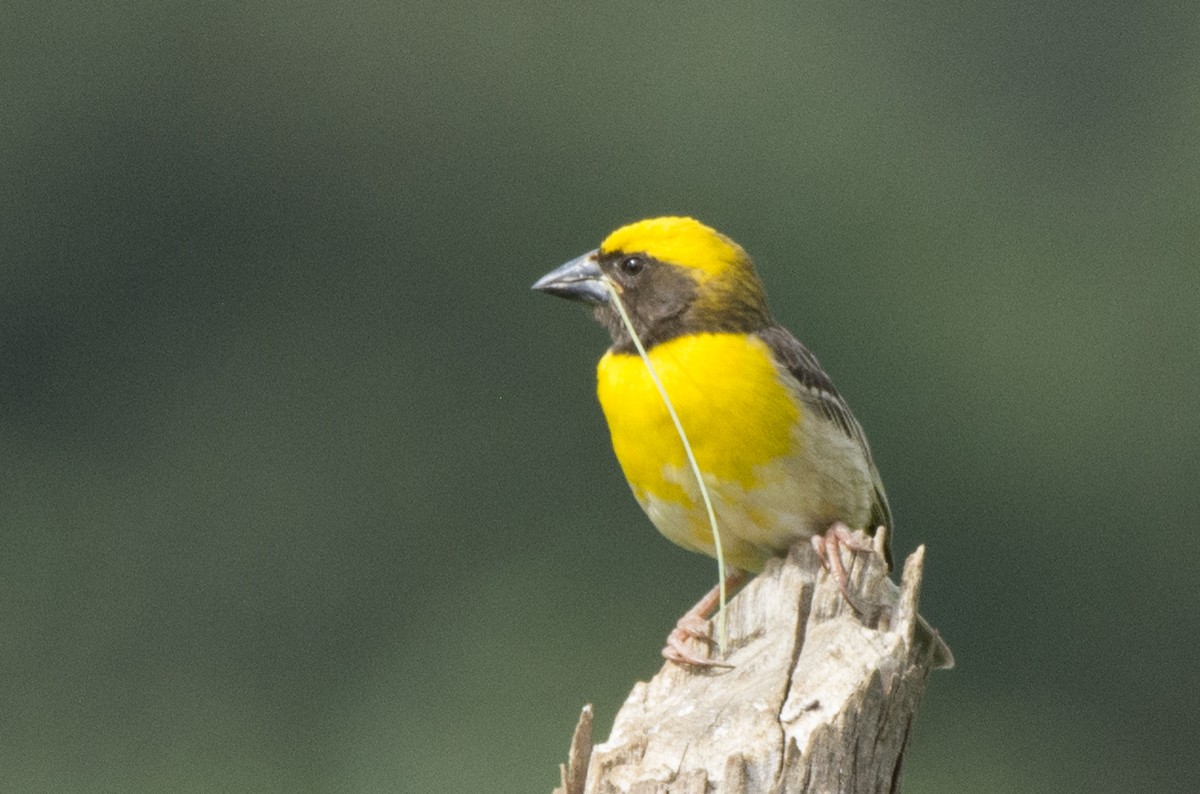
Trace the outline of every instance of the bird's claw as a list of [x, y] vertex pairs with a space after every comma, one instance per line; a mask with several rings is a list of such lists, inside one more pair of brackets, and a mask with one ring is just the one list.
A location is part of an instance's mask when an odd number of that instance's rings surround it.
[[[721, 587], [719, 583], [703, 597], [677, 621], [676, 626], [669, 634], [661, 655], [667, 660], [678, 664], [706, 668], [722, 667], [731, 669], [732, 665], [697, 655], [687, 646], [690, 639], [699, 639], [711, 647], [717, 644], [711, 633], [711, 625], [708, 618], [719, 604]], [[725, 580], [725, 587], [731, 590], [741, 586], [747, 580], [747, 573], [737, 569], [731, 569]]]
[[811, 540], [813, 548], [821, 560], [823, 566], [836, 581], [845, 600], [854, 611], [861, 614], [862, 611], [851, 596], [849, 590], [849, 578], [841, 557], [841, 549], [846, 548], [853, 552], [874, 552], [874, 546], [866, 533], [852, 531], [844, 524], [840, 522], [834, 524], [823, 534], [813, 535]]
[[699, 655], [692, 651], [687, 644], [689, 639], [699, 639], [711, 646], [715, 644], [708, 627], [708, 621], [699, 621], [702, 625], [698, 631], [695, 626], [683, 624], [691, 622], [686, 615], [669, 634], [666, 641], [666, 645], [662, 650], [662, 655], [666, 660], [681, 664], [705, 668], [721, 667], [726, 668], [733, 668], [730, 664]]

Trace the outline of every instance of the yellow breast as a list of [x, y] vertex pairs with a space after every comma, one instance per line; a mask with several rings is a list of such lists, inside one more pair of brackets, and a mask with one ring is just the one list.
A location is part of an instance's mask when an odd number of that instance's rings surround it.
[[[768, 348], [756, 338], [738, 334], [694, 334], [656, 345], [648, 354], [673, 403], [707, 483], [746, 492], [754, 490], [768, 463], [791, 456], [800, 436], [797, 426], [801, 419], [796, 402], [780, 382]], [[598, 369], [598, 395], [609, 426], [614, 450], [633, 491], [662, 532], [677, 543], [704, 551], [711, 541], [682, 443], [643, 362], [637, 355], [608, 352], [601, 360]], [[674, 526], [664, 518], [659, 520], [649, 505], [683, 506], [687, 515], [686, 526]]]

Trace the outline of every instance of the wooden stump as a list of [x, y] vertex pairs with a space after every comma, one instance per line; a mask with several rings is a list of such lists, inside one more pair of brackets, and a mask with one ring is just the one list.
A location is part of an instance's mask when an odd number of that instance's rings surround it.
[[[584, 707], [556, 794], [735, 794], [743, 792], [898, 792], [905, 749], [930, 670], [953, 666], [950, 649], [916, 612], [924, 555], [924, 546], [907, 558], [899, 589], [887, 579], [881, 555], [858, 554], [849, 559], [850, 591], [859, 610], [846, 603], [835, 581], [822, 570], [815, 554], [806, 542], [795, 546], [786, 559], [773, 560], [728, 606], [729, 668], [696, 669], [668, 662], [649, 683], [637, 683], [616, 717], [609, 739], [591, 748], [592, 706]], [[705, 644], [696, 640], [695, 649], [703, 655]]]

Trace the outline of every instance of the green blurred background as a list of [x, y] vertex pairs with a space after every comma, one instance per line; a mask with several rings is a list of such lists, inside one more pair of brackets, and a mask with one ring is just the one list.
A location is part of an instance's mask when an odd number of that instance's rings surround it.
[[612, 458], [592, 382], [606, 336], [579, 309], [528, 291], [537, 275], [595, 245], [611, 228], [644, 215], [690, 213], [732, 235], [755, 255], [777, 315], [816, 351], [866, 426], [898, 517], [897, 552], [929, 545], [923, 611], [953, 644], [959, 668], [933, 677], [906, 765], [910, 792], [1185, 791], [1200, 777], [1196, 674], [1200, 603], [1194, 579], [1200, 493], [1200, 15], [1191, 4], [809, 4], [326, 3], [5, 3], [0, 15], [0, 637], [0, 790], [27, 792], [548, 791], [581, 705], [596, 703], [602, 737], [631, 684], [656, 672], [664, 631], [715, 578], [715, 564], [661, 540], [638, 510]]

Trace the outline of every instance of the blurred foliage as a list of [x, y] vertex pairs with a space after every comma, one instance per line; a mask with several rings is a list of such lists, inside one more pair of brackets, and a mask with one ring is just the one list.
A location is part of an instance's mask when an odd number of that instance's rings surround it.
[[1200, 20], [1188, 4], [923, 5], [770, 4], [308, 3], [5, 3], [0, 30], [0, 522], [5, 553], [0, 557], [0, 789], [7, 791], [546, 791], [555, 780], [580, 705], [595, 701], [603, 733], [632, 682], [653, 674], [665, 629], [716, 577], [712, 561], [680, 551], [654, 534], [621, 481], [591, 389], [604, 334], [572, 307], [528, 293], [533, 279], [637, 216], [690, 213], [727, 232], [755, 254], [778, 316], [816, 350], [866, 425], [898, 515], [897, 551], [930, 547], [923, 610], [955, 647], [959, 669], [934, 677], [906, 768], [910, 791], [1186, 791], [1200, 775], [1199, 730], [1190, 692], [1200, 608], [1191, 560], [1200, 509], [1200, 267]]

